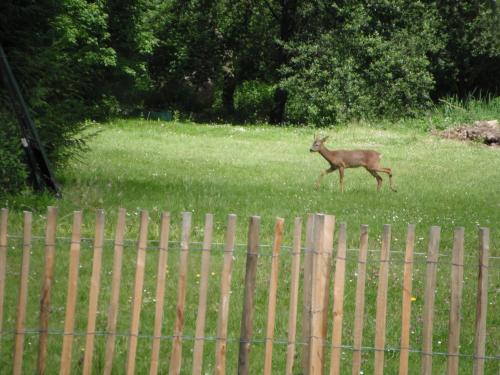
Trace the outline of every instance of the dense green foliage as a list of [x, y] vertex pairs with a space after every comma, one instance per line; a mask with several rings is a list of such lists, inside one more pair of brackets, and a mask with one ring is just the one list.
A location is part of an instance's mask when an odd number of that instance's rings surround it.
[[[386, 117], [395, 119], [419, 114], [441, 98], [497, 95], [500, 87], [500, 24], [496, 1], [433, 1], [429, 0], [325, 1], [269, 0], [258, 2], [219, 0], [102, 0], [90, 2], [85, 0], [37, 1], [7, 0], [0, 3], [0, 42], [4, 47], [28, 102], [52, 162], [58, 167], [81, 143], [78, 135], [84, 126], [82, 120], [135, 113], [146, 110], [175, 111], [196, 120], [212, 121], [290, 123], [328, 125], [354, 120]], [[8, 170], [15, 170], [20, 151], [15, 130], [3, 130], [8, 147], [2, 148], [0, 162]], [[9, 117], [8, 98], [0, 91], [2, 117]], [[24, 171], [14, 180], [23, 180]], [[12, 119], [3, 123], [15, 124]]]

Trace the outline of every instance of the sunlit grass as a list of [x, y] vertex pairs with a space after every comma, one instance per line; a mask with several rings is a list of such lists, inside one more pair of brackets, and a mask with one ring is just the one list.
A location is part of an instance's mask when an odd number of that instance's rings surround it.
[[[377, 193], [375, 179], [363, 169], [346, 170], [344, 194], [338, 191], [338, 174], [327, 175], [319, 189], [314, 189], [314, 181], [327, 164], [318, 154], [308, 152], [314, 131], [307, 128], [281, 128], [261, 126], [198, 125], [173, 122], [167, 123], [138, 120], [117, 120], [94, 127], [102, 131], [90, 142], [90, 152], [80, 161], [73, 161], [58, 177], [63, 187], [63, 199], [17, 197], [1, 203], [10, 207], [9, 233], [21, 235], [22, 209], [34, 211], [34, 234], [43, 238], [45, 205], [52, 204], [59, 206], [58, 236], [70, 237], [72, 210], [84, 209], [83, 234], [92, 238], [95, 208], [104, 208], [106, 212], [106, 238], [112, 239], [119, 206], [127, 208], [127, 238], [132, 241], [126, 250], [119, 330], [126, 333], [130, 317], [129, 302], [132, 290], [139, 211], [146, 208], [151, 215], [150, 238], [157, 239], [161, 211], [169, 211], [172, 216], [171, 240], [179, 243], [181, 211], [193, 211], [193, 240], [202, 240], [205, 213], [215, 214], [215, 242], [223, 242], [227, 214], [238, 214], [237, 244], [232, 289], [228, 357], [228, 373], [236, 372], [248, 216], [258, 215], [262, 218], [261, 243], [268, 246], [271, 242], [275, 216], [285, 217], [285, 245], [291, 245], [293, 218], [313, 212], [329, 213], [348, 225], [348, 260], [345, 303], [344, 344], [351, 345], [356, 262], [360, 223], [370, 225], [370, 264], [368, 268], [365, 347], [373, 346], [378, 252], [383, 224], [392, 224], [392, 259], [390, 281], [387, 347], [397, 348], [399, 344], [401, 287], [405, 234], [408, 223], [417, 223], [416, 252], [426, 253], [430, 225], [442, 227], [441, 253], [445, 255], [439, 265], [434, 350], [446, 352], [450, 257], [454, 227], [465, 226], [467, 265], [465, 275], [462, 353], [472, 354], [476, 279], [477, 231], [480, 225], [491, 229], [491, 255], [499, 256], [500, 192], [500, 151], [482, 145], [439, 139], [421, 131], [406, 128], [360, 127], [355, 126], [324, 130], [330, 137], [327, 148], [374, 148], [383, 154], [382, 165], [393, 168], [397, 193], [392, 193], [385, 178], [381, 192]], [[58, 250], [51, 328], [63, 329], [66, 290], [68, 241], [61, 240]], [[259, 266], [254, 335], [259, 341], [264, 338], [270, 264], [269, 247], [263, 247]], [[500, 337], [497, 290], [500, 282], [500, 262], [493, 258], [490, 262], [490, 312], [488, 316], [488, 355], [496, 355]], [[8, 258], [7, 295], [5, 330], [13, 329], [21, 247], [14, 236]], [[289, 291], [290, 253], [284, 248], [280, 269], [276, 339], [285, 341]], [[153, 250], [148, 252], [141, 332], [146, 335], [152, 334], [157, 253]], [[223, 248], [217, 244], [211, 270], [206, 336], [215, 337]], [[419, 350], [425, 275], [425, 255], [418, 255], [415, 267], [412, 347]], [[43, 239], [37, 239], [33, 248], [28, 327], [37, 327], [38, 299], [43, 262]], [[91, 266], [91, 240], [82, 249], [79, 291], [79, 304], [76, 329], [81, 332], [86, 330], [86, 307]], [[164, 336], [173, 334], [177, 276], [178, 245], [173, 244], [169, 259]], [[190, 272], [185, 335], [194, 336], [200, 252], [194, 250], [190, 256]], [[105, 251], [98, 330], [105, 331], [113, 246], [110, 241]], [[137, 373], [148, 373], [150, 338], [140, 339]], [[33, 373], [36, 362], [37, 336], [30, 336], [26, 348], [26, 373]], [[50, 338], [51, 372], [57, 372], [62, 336], [55, 335]], [[117, 340], [116, 374], [123, 372], [127, 348], [126, 336]], [[264, 344], [258, 343], [251, 349], [253, 373], [258, 373], [263, 360]], [[276, 345], [273, 367], [276, 373], [283, 372], [287, 345]], [[207, 340], [204, 373], [213, 373], [215, 342]], [[183, 352], [183, 373], [190, 373], [193, 341], [186, 339]], [[97, 337], [96, 372], [101, 371], [105, 337]], [[162, 340], [162, 372], [168, 369], [170, 340]], [[77, 369], [85, 338], [75, 337], [73, 357]], [[387, 353], [387, 374], [397, 373], [398, 356]], [[373, 352], [364, 354], [363, 371], [371, 373]], [[10, 349], [0, 355], [0, 367], [10, 369]], [[411, 354], [412, 373], [420, 373], [419, 354]], [[445, 372], [445, 356], [434, 358], [437, 373]], [[349, 372], [351, 351], [345, 350], [342, 374]], [[472, 361], [464, 357], [462, 364], [464, 372], [470, 372]], [[13, 337], [6, 335], [1, 345], [9, 349]], [[489, 361], [487, 370], [498, 369], [500, 362]]]

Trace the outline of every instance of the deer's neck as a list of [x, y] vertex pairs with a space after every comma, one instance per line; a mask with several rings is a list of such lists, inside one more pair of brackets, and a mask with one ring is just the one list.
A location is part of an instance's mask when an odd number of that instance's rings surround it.
[[324, 146], [322, 146], [319, 150], [319, 152], [323, 158], [330, 162], [332, 161], [334, 151], [329, 150]]

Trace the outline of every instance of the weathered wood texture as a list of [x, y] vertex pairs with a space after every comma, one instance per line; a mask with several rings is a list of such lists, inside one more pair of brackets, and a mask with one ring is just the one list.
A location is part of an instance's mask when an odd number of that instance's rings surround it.
[[13, 375], [22, 375], [24, 343], [24, 336], [26, 312], [28, 293], [29, 267], [30, 263], [30, 254], [32, 246], [32, 213], [24, 211], [23, 247], [23, 251], [20, 275], [20, 281], [17, 307], [16, 314], [16, 324], [15, 339], [13, 363]]
[[56, 244], [56, 230], [57, 208], [52, 206], [48, 208], [45, 241], [45, 258], [44, 273], [42, 283], [42, 289], [40, 302], [39, 341], [37, 368], [37, 374], [41, 375], [45, 374], [48, 351], [48, 330], [51, 301], [52, 286], [54, 277], [54, 268]]
[[277, 218], [275, 226], [274, 242], [272, 251], [271, 274], [270, 272], [267, 317], [266, 337], [264, 364], [264, 375], [271, 375], [272, 371], [272, 366], [273, 344], [276, 313], [276, 304], [278, 288], [279, 257], [282, 243], [284, 219], [280, 218]]
[[170, 215], [163, 212], [160, 225], [160, 232], [157, 274], [156, 292], [155, 299], [155, 315], [153, 331], [153, 338], [151, 354], [150, 375], [155, 375], [158, 373], [160, 354], [160, 340], [162, 332], [162, 328], [164, 304], [166, 272], [168, 257], [168, 244], [170, 229]]
[[296, 328], [298, 307], [300, 267], [302, 219], [299, 217], [295, 219], [294, 226], [294, 230], [292, 250], [291, 276], [290, 293], [290, 302], [288, 320], [288, 341], [286, 366], [285, 375], [292, 375], [294, 363], [296, 346], [295, 344], [296, 336]]
[[148, 230], [149, 216], [147, 211], [142, 211], [140, 219], [140, 227], [137, 253], [136, 268], [131, 308], [132, 308], [130, 322], [129, 337], [126, 367], [126, 373], [129, 375], [133, 375], [135, 372], [135, 366], [138, 341], [139, 328], [142, 299], [144, 280], [146, 253]]
[[440, 238], [440, 228], [436, 226], [433, 226], [430, 231], [427, 261], [427, 266], [425, 284], [423, 316], [422, 351], [422, 375], [432, 375], [432, 345], [433, 325], [436, 283], [437, 279], [437, 267]]
[[387, 298], [388, 288], [389, 266], [390, 253], [391, 233], [391, 225], [384, 225], [382, 243], [380, 255], [379, 280], [377, 295], [376, 325], [375, 330], [375, 340], [374, 375], [382, 375], [384, 372], [385, 337], [387, 312]]
[[178, 282], [177, 287], [178, 291], [176, 309], [176, 317], [174, 327], [174, 335], [170, 359], [169, 374], [172, 375], [177, 375], [181, 373], [182, 351], [182, 336], [185, 320], [185, 303], [187, 291], [188, 261], [190, 232], [191, 233], [192, 213], [190, 212], [184, 212], [183, 214], [179, 268]]
[[235, 243], [236, 227], [236, 215], [229, 215], [224, 249], [224, 260], [221, 278], [220, 296], [219, 311], [217, 327], [216, 359], [215, 364], [215, 373], [219, 375], [224, 375], [226, 371], [227, 332], [228, 326], [231, 283], [233, 263], [233, 256]]
[[412, 293], [413, 257], [416, 225], [409, 224], [407, 230], [406, 246], [404, 263], [403, 278], [402, 303], [401, 334], [400, 345], [400, 361], [399, 374], [404, 375], [408, 374], [408, 364], [410, 344], [411, 303]]
[[473, 375], [483, 375], [484, 371], [486, 336], [486, 324], [488, 300], [488, 278], [489, 256], [489, 228], [479, 228], [479, 261], [478, 282], [476, 298], [476, 315], [475, 328], [474, 351], [474, 356]]
[[104, 237], [105, 215], [103, 210], [97, 210], [96, 214], [95, 233], [93, 258], [92, 271], [89, 294], [89, 301], [87, 325], [87, 332], [84, 357], [83, 366], [83, 375], [90, 375], [92, 370], [93, 356], [97, 314], [98, 302], [100, 287], [102, 260], [102, 256], [104, 244]]
[[253, 322], [254, 302], [256, 283], [256, 275], [259, 250], [259, 239], [260, 217], [254, 215], [250, 220], [248, 235], [248, 241], [246, 263], [242, 317], [241, 321], [238, 366], [238, 375], [248, 375], [250, 370], [250, 348], [253, 330]]
[[105, 353], [105, 358], [103, 374], [106, 375], [111, 375], [113, 368], [113, 360], [115, 348], [116, 333], [116, 329], [119, 307], [119, 300], [121, 280], [124, 242], [125, 229], [126, 209], [120, 209], [118, 213], [117, 225], [115, 232], [114, 248], [112, 277], [111, 294], [108, 310], [107, 331], [108, 335], [106, 340]]
[[464, 228], [456, 228], [454, 235], [453, 251], [452, 258], [450, 288], [450, 306], [449, 325], [448, 348], [447, 375], [458, 375], [459, 371], [459, 360], [460, 336], [461, 318], [460, 314], [462, 297], [463, 285], [464, 247]]
[[63, 345], [61, 356], [60, 371], [60, 375], [65, 375], [70, 374], [71, 370], [72, 349], [74, 333], [75, 316], [77, 292], [80, 253], [81, 235], [82, 212], [77, 210], [74, 214], [71, 243], [70, 248], [70, 258], [68, 279], [67, 298], [65, 317]]

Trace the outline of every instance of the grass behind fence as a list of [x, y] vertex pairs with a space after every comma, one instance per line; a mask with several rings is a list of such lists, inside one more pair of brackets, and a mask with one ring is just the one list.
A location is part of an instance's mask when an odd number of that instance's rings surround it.
[[[59, 178], [63, 185], [63, 199], [56, 202], [47, 197], [33, 201], [29, 196], [10, 198], [0, 205], [10, 207], [9, 234], [21, 234], [21, 209], [34, 211], [34, 235], [43, 236], [46, 204], [59, 205], [58, 236], [70, 237], [73, 209], [84, 209], [83, 235], [92, 237], [95, 208], [106, 209], [106, 238], [112, 238], [119, 206], [128, 208], [127, 238], [132, 241], [126, 249], [118, 331], [126, 333], [130, 322], [130, 303], [136, 255], [139, 209], [148, 209], [151, 217], [150, 238], [157, 239], [161, 210], [171, 211], [172, 217], [171, 239], [178, 241], [180, 234], [180, 212], [193, 211], [193, 240], [202, 241], [204, 213], [215, 213], [215, 242], [223, 242], [227, 213], [238, 214], [237, 249], [233, 274], [229, 337], [238, 339], [241, 310], [246, 234], [249, 216], [255, 214], [262, 216], [262, 243], [271, 245], [274, 217], [285, 217], [285, 244], [291, 245], [293, 218], [311, 212], [327, 212], [348, 225], [348, 249], [357, 249], [360, 223], [370, 224], [369, 265], [367, 278], [364, 346], [373, 346], [378, 257], [383, 223], [393, 225], [392, 260], [389, 278], [389, 314], [386, 347], [399, 347], [402, 273], [405, 232], [408, 223], [417, 223], [416, 252], [427, 252], [428, 231], [431, 225], [442, 226], [441, 254], [447, 255], [439, 265], [433, 350], [446, 352], [450, 257], [453, 229], [463, 225], [466, 230], [466, 259], [461, 352], [472, 354], [477, 255], [477, 226], [485, 226], [491, 229], [490, 255], [499, 257], [500, 197], [500, 151], [479, 145], [438, 139], [417, 130], [387, 130], [353, 127], [325, 131], [332, 136], [327, 145], [331, 148], [375, 148], [383, 153], [382, 164], [393, 168], [398, 193], [390, 193], [385, 179], [382, 191], [376, 194], [376, 182], [365, 170], [346, 170], [345, 193], [338, 193], [338, 174], [328, 175], [318, 190], [314, 190], [314, 180], [327, 163], [318, 155], [308, 152], [314, 130], [301, 128], [214, 126], [127, 120], [95, 126], [103, 131], [90, 142], [91, 151], [82, 162], [73, 161]], [[58, 244], [51, 328], [62, 331], [66, 299], [68, 242]], [[500, 261], [490, 261], [490, 309], [488, 321], [487, 355], [498, 355], [500, 322], [497, 314]], [[425, 272], [424, 255], [415, 257], [411, 347], [420, 349], [421, 325]], [[37, 327], [39, 298], [43, 261], [43, 240], [37, 240], [34, 247], [29, 284], [29, 309], [27, 327]], [[152, 334], [157, 253], [153, 249], [147, 254], [141, 333]], [[83, 332], [86, 327], [86, 307], [91, 266], [91, 242], [82, 247], [78, 297], [76, 331]], [[4, 328], [13, 328], [18, 280], [21, 246], [9, 247], [7, 297]], [[206, 336], [215, 337], [222, 257], [220, 245], [215, 247], [210, 282]], [[270, 257], [263, 256], [259, 261], [255, 338], [264, 339]], [[357, 251], [348, 251], [346, 275], [345, 310], [343, 344], [352, 346], [351, 338]], [[169, 253], [166, 298], [164, 336], [172, 335], [177, 283], [178, 247]], [[185, 335], [194, 336], [200, 252], [190, 254]], [[112, 245], [108, 243], [104, 254], [102, 286], [99, 302], [98, 329], [105, 330], [107, 306], [109, 300]], [[275, 339], [285, 341], [289, 278], [280, 276]], [[26, 373], [33, 373], [37, 348], [37, 335], [28, 335], [26, 345]], [[62, 341], [61, 335], [50, 335], [49, 341], [53, 370], [57, 372]], [[139, 338], [138, 358], [145, 358], [136, 370], [145, 370], [149, 364], [150, 338]], [[127, 337], [118, 337], [115, 369], [122, 371], [126, 357]], [[12, 337], [3, 336], [0, 367], [9, 369]], [[276, 372], [284, 369], [286, 345], [275, 345], [273, 368]], [[204, 371], [213, 370], [215, 341], [205, 342]], [[237, 340], [228, 342], [228, 373], [234, 373], [238, 348]], [[255, 372], [263, 362], [263, 342], [254, 345], [251, 353]], [[183, 369], [190, 371], [193, 340], [184, 340]], [[171, 340], [165, 339], [161, 346], [162, 370], [167, 371]], [[397, 354], [386, 353], [387, 373], [393, 373], [399, 364]], [[77, 367], [85, 338], [75, 337], [74, 360]], [[280, 265], [280, 275], [289, 275], [290, 258], [284, 251]], [[351, 352], [347, 349], [343, 352], [341, 373], [349, 373]], [[372, 372], [373, 352], [364, 353], [363, 372]], [[420, 354], [410, 353], [411, 371], [420, 371]], [[434, 371], [445, 369], [446, 356], [434, 358]], [[105, 338], [96, 337], [96, 353], [104, 351]], [[461, 364], [465, 372], [470, 372], [472, 361], [462, 357]], [[488, 361], [486, 369], [494, 372], [499, 367], [498, 362]], [[97, 354], [95, 366], [100, 370], [104, 364]], [[11, 245], [19, 241], [11, 237]]]
[[[48, 373], [57, 372], [59, 366], [66, 299], [69, 239], [59, 239], [57, 248], [55, 280], [50, 321], [50, 328], [55, 334], [49, 336], [49, 360]], [[400, 364], [398, 352], [401, 323], [401, 291], [404, 254], [394, 248], [391, 254], [386, 348], [396, 349], [385, 354], [386, 373], [394, 373]], [[136, 368], [137, 373], [145, 373], [149, 370], [154, 312], [155, 278], [158, 253], [156, 241], [148, 243], [146, 270], [141, 317], [141, 325]], [[125, 248], [116, 347], [113, 373], [123, 373], [127, 353], [128, 333], [130, 322], [130, 308], [137, 248], [134, 240], [128, 240]], [[259, 373], [263, 362], [271, 252], [270, 244], [263, 243], [258, 269], [253, 343], [251, 353], [252, 373]], [[467, 373], [471, 371], [473, 347], [477, 268], [476, 258], [469, 253], [465, 259], [461, 344], [460, 370]], [[246, 246], [240, 242], [235, 251], [229, 321], [229, 336], [227, 362], [228, 373], [236, 373], [246, 251]], [[209, 285], [204, 366], [204, 373], [213, 373], [216, 331], [223, 252], [223, 244], [214, 244], [213, 249]], [[273, 368], [278, 373], [285, 367], [286, 340], [291, 256], [289, 247], [284, 247], [280, 259], [280, 272]], [[188, 288], [183, 350], [183, 371], [190, 373], [198, 297], [201, 251], [201, 243], [190, 245]], [[364, 345], [362, 370], [370, 374], [373, 370], [375, 315], [379, 262], [379, 250], [370, 248], [367, 267]], [[164, 321], [162, 333], [160, 371], [167, 371], [174, 323], [179, 249], [178, 239], [172, 237], [169, 251]], [[434, 326], [433, 352], [445, 353], [447, 349], [449, 303], [450, 255], [439, 257]], [[354, 300], [358, 250], [351, 247], [347, 253], [345, 302], [343, 326], [343, 344], [341, 373], [348, 373], [351, 365]], [[422, 319], [427, 243], [416, 246], [414, 273], [410, 347], [417, 351], [421, 349]], [[26, 326], [28, 330], [38, 327], [40, 280], [42, 272], [44, 239], [34, 239], [29, 284], [28, 312]], [[490, 281], [487, 356], [497, 355], [500, 322], [496, 313], [500, 300], [496, 290], [500, 282], [500, 260], [494, 257], [490, 261]], [[75, 332], [85, 332], [92, 253], [92, 242], [87, 240], [82, 243]], [[113, 243], [108, 240], [104, 250], [102, 281], [98, 312], [97, 331], [106, 331], [107, 310], [110, 293]], [[14, 291], [19, 283], [20, 239], [10, 238], [8, 265], [8, 290]], [[37, 334], [27, 334], [25, 348], [25, 373], [31, 373], [35, 371], [38, 339]], [[8, 331], [14, 328], [16, 293], [8, 293], [4, 327]], [[94, 371], [102, 372], [105, 336], [98, 335], [95, 341]], [[3, 335], [1, 367], [8, 370], [12, 365], [10, 358], [13, 336]], [[74, 342], [73, 369], [80, 372], [85, 337], [77, 335]], [[433, 367], [437, 374], [445, 371], [447, 356], [437, 354], [433, 359]], [[420, 354], [412, 352], [410, 356], [410, 374], [420, 373]], [[500, 359], [486, 361], [486, 374], [500, 368]], [[298, 332], [301, 333], [302, 289], [299, 300]], [[348, 228], [348, 236], [357, 242], [358, 228]], [[369, 228], [372, 236], [381, 232], [381, 228]], [[327, 341], [331, 342], [331, 312]], [[300, 366], [300, 354], [296, 361], [296, 369]], [[331, 348], [327, 347], [327, 360]], [[301, 348], [299, 335], [298, 353]], [[246, 219], [239, 225], [246, 225]]]

